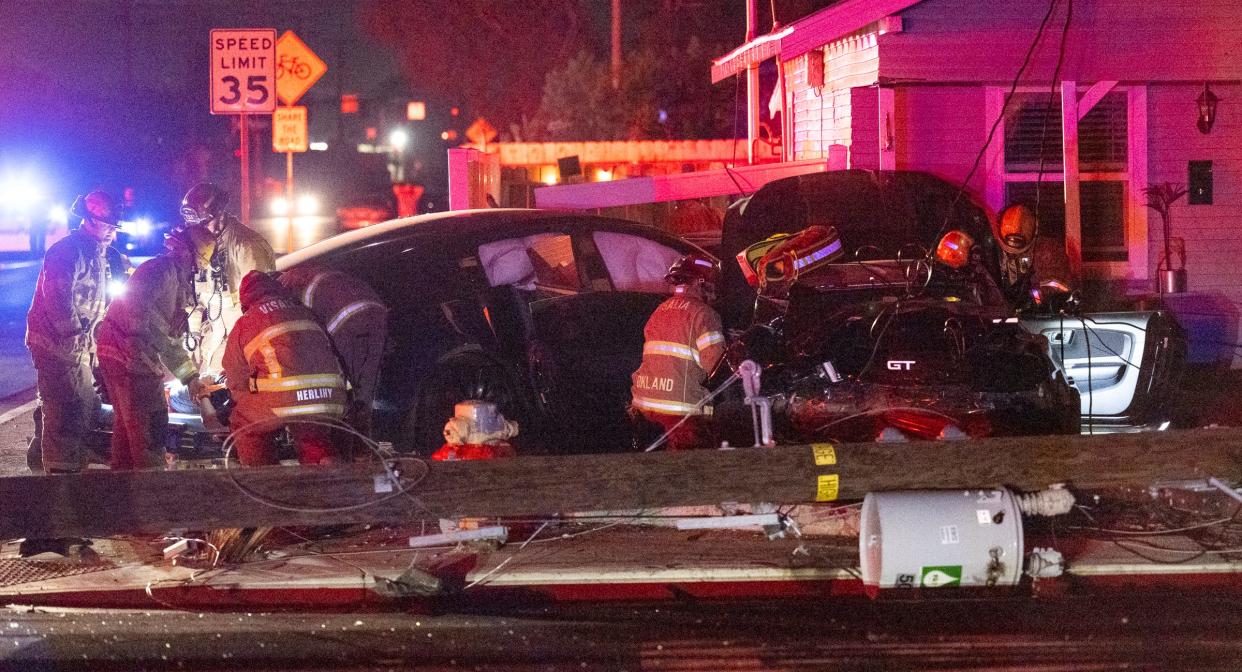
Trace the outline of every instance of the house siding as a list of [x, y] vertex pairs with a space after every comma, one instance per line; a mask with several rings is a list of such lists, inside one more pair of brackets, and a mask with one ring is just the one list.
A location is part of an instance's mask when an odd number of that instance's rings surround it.
[[[1195, 99], [1202, 91], [1202, 85], [1152, 85], [1148, 93], [1149, 138], [1148, 171], [1150, 184], [1169, 182], [1185, 186], [1188, 181], [1188, 161], [1209, 160], [1213, 162], [1213, 203], [1209, 205], [1189, 205], [1185, 196], [1171, 207], [1173, 235], [1185, 238], [1189, 287], [1194, 292], [1219, 292], [1235, 303], [1242, 302], [1242, 277], [1239, 272], [1242, 255], [1242, 231], [1239, 226], [1239, 216], [1242, 211], [1242, 117], [1236, 105], [1231, 106], [1228, 101], [1242, 101], [1242, 86], [1214, 86], [1213, 91], [1222, 98], [1211, 134], [1200, 134], [1195, 125], [1197, 110]], [[1149, 262], [1153, 272], [1163, 253], [1163, 234], [1159, 215], [1152, 213], [1149, 226]]]
[[[1202, 81], [1206, 79], [1237, 79], [1240, 73], [1237, 64], [1242, 55], [1242, 32], [1236, 29], [1242, 18], [1242, 4], [1232, 0], [1186, 0], [1137, 4], [1130, 0], [1092, 0], [1074, 3], [1060, 80], [1074, 81]], [[880, 77], [886, 81], [983, 82], [1008, 82], [1015, 76], [1049, 4], [1027, 0], [927, 0], [901, 12], [903, 31], [878, 37], [881, 52]], [[1047, 85], [1054, 70], [1067, 3], [1058, 3], [1022, 83]]]
[[[827, 158], [830, 145], [851, 146], [854, 141], [852, 127], [857, 110], [853, 108], [854, 88], [872, 86], [877, 82], [879, 59], [875, 32], [865, 32], [839, 40], [785, 62], [787, 87], [793, 110], [794, 154], [795, 160]], [[812, 58], [824, 60], [824, 86], [812, 87], [807, 80], [808, 63]]]
[[[896, 88], [894, 99], [894, 127], [897, 169], [926, 171], [958, 184], [965, 180], [986, 138], [985, 109], [985, 89], [979, 86], [909, 86]], [[983, 193], [985, 182], [985, 168], [982, 162], [969, 181], [969, 189], [978, 195]]]

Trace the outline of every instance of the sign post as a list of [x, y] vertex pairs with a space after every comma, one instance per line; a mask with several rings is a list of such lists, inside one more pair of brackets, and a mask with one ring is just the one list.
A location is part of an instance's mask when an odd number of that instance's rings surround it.
[[278, 107], [273, 114], [272, 139], [274, 153], [286, 153], [286, 201], [290, 208], [288, 215], [288, 228], [286, 244], [286, 253], [294, 250], [293, 152], [306, 152], [308, 148], [307, 108], [303, 106]]
[[279, 109], [273, 116], [273, 151], [286, 153], [286, 200], [290, 206], [286, 251], [292, 251], [294, 231], [293, 169], [292, 152], [306, 152], [308, 148], [307, 115], [306, 108], [294, 106], [304, 93], [327, 72], [327, 65], [292, 31], [285, 31], [276, 42], [276, 93], [282, 103], [287, 106]]
[[274, 29], [212, 29], [210, 33], [211, 64], [210, 107], [211, 114], [239, 114], [241, 162], [241, 219], [244, 224], [249, 225], [250, 204], [249, 145], [247, 116], [251, 114], [271, 114], [276, 106], [276, 33]]

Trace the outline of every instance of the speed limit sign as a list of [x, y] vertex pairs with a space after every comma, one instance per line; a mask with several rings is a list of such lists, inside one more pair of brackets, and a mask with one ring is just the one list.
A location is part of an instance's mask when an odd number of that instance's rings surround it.
[[213, 29], [210, 34], [211, 44], [211, 103], [210, 110], [212, 114], [270, 114], [276, 108], [276, 59], [275, 55], [276, 33], [275, 29]]

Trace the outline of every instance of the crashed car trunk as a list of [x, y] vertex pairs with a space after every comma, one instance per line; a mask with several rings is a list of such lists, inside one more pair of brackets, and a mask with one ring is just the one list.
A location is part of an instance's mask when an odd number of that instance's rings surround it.
[[[927, 262], [879, 261], [835, 263], [799, 279], [778, 307], [761, 301], [759, 315], [777, 314], [745, 332], [734, 352], [763, 364], [763, 393], [771, 398], [776, 436], [783, 441], [847, 441], [949, 439], [989, 436], [1078, 433], [1078, 395], [1059, 373], [1047, 354], [1047, 339], [1024, 330], [1009, 314], [997, 288], [988, 279], [938, 270], [915, 289], [906, 280]], [[744, 425], [730, 420], [748, 415], [734, 398], [732, 409], [726, 401], [719, 412], [727, 425]], [[741, 431], [730, 431], [730, 439], [741, 439]]]
[[[1164, 313], [1055, 315], [1030, 309], [1026, 288], [1005, 283], [1000, 269], [1004, 255], [985, 212], [954, 184], [924, 173], [845, 170], [775, 180], [733, 206], [724, 222], [721, 256], [727, 261], [767, 237], [818, 225], [835, 227], [847, 255], [828, 267], [800, 278], [780, 300], [757, 295], [736, 264], [725, 263], [721, 308], [726, 327], [746, 333], [732, 357], [752, 357], [764, 365], [763, 392], [771, 397], [778, 438], [786, 440], [860, 440], [1061, 433], [1083, 431], [1129, 431], [1167, 425], [1167, 401], [1185, 355], [1176, 324]], [[974, 241], [968, 266], [958, 271], [928, 262], [942, 235], [958, 230]], [[750, 410], [725, 403], [718, 410], [727, 426], [732, 416], [749, 420]]]

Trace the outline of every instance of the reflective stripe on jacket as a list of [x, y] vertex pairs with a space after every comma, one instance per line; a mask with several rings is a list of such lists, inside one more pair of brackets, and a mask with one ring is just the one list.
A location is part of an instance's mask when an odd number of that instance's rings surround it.
[[348, 328], [351, 320], [366, 313], [370, 319], [382, 320], [386, 318], [387, 308], [373, 290], [363, 281], [343, 272], [303, 266], [282, 273], [278, 281], [314, 313], [334, 340]]
[[166, 253], [142, 263], [128, 280], [125, 293], [111, 303], [98, 331], [100, 358], [116, 361], [133, 373], [160, 375], [164, 366], [184, 384], [197, 372], [184, 345], [188, 314], [195, 306], [192, 263], [188, 258], [180, 258], [174, 253]]
[[106, 256], [107, 247], [77, 229], [47, 249], [27, 318], [26, 346], [39, 355], [69, 361], [77, 361], [94, 351], [94, 330], [104, 316], [108, 274]]
[[344, 414], [346, 399], [345, 382], [338, 362], [325, 332], [308, 309], [283, 296], [272, 296], [256, 302], [237, 320], [228, 338], [223, 360], [228, 386], [237, 407], [235, 416], [251, 422], [273, 417], [316, 416], [340, 417]]
[[632, 403], [637, 409], [673, 415], [697, 414], [702, 411], [696, 405], [709, 394], [703, 386], [708, 371], [713, 370], [724, 354], [724, 339], [718, 314], [702, 300], [677, 293], [661, 304], [650, 317], [644, 330], [645, 340], [642, 363], [632, 376]]
[[327, 331], [355, 396], [355, 400], [369, 405], [374, 391], [382, 354], [382, 346], [387, 330], [387, 309], [378, 296], [364, 281], [344, 272], [305, 265], [280, 273], [279, 281], [291, 294], [309, 308]]

